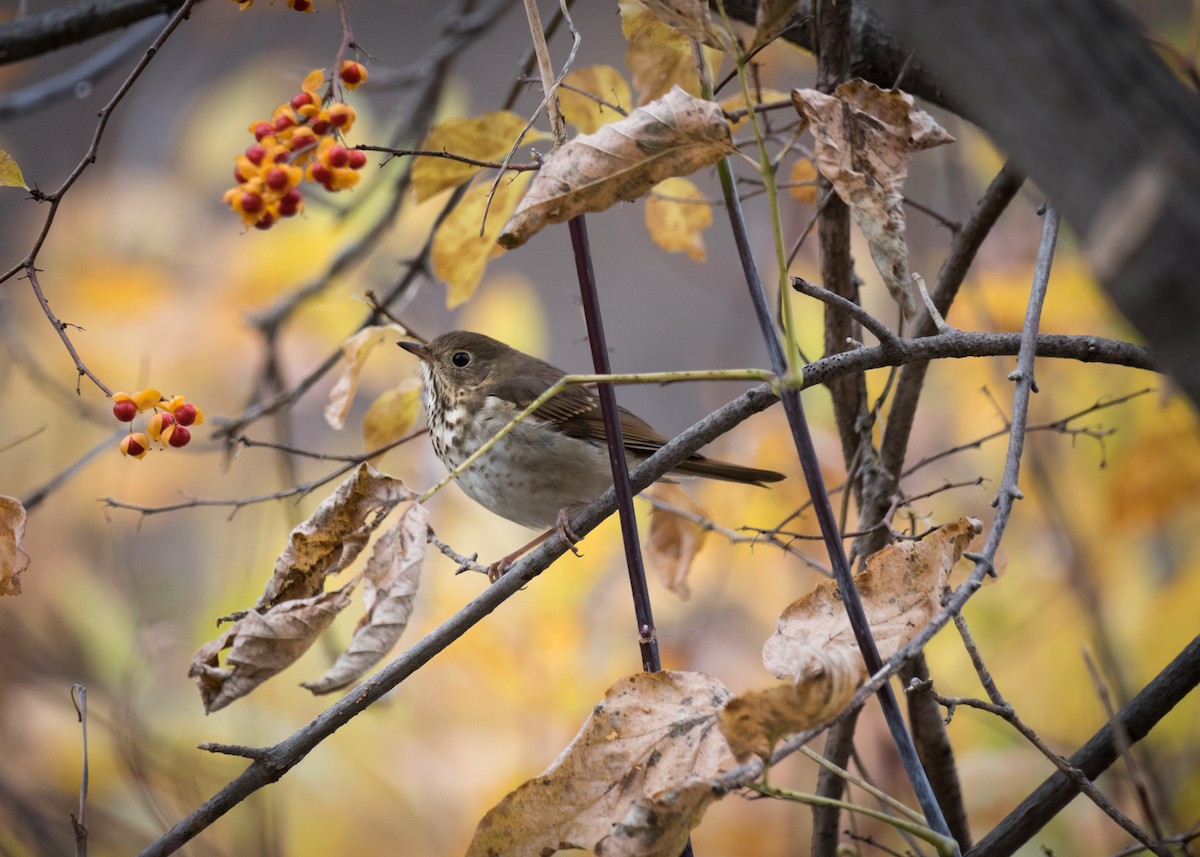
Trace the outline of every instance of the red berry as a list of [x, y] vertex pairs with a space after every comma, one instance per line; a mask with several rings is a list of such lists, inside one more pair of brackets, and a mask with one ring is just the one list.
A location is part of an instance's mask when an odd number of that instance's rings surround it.
[[342, 64], [341, 77], [344, 82], [352, 87], [357, 85], [363, 81], [365, 69], [362, 65], [356, 62], [348, 61]]
[[260, 194], [249, 192], [242, 195], [240, 202], [242, 210], [248, 214], [254, 214], [258, 212], [262, 209], [263, 201]]
[[179, 427], [190, 426], [195, 422], [197, 414], [195, 406], [190, 403], [185, 403], [174, 409], [174, 418]]
[[338, 145], [334, 145], [328, 150], [327, 157], [327, 162], [331, 167], [338, 168], [346, 166], [349, 161], [349, 152], [345, 147]]
[[307, 0], [293, 0], [291, 6], [295, 11], [306, 12], [310, 9], [311, 3]]
[[281, 216], [288, 217], [294, 216], [298, 211], [303, 198], [302, 195], [298, 189], [293, 188], [286, 193], [279, 201], [279, 211]]
[[266, 148], [260, 144], [256, 143], [248, 147], [245, 152], [246, 157], [256, 166], [261, 164], [266, 154]]
[[274, 218], [270, 213], [265, 213], [254, 225], [256, 229], [263, 230], [268, 230], [275, 222]]
[[265, 180], [266, 184], [270, 189], [278, 191], [286, 187], [289, 181], [287, 172], [279, 167], [276, 167], [269, 170]]
[[311, 94], [307, 92], [302, 92], [293, 98], [290, 103], [293, 108], [297, 110], [304, 106], [312, 103], [313, 99]]
[[254, 127], [253, 131], [256, 141], [260, 141], [265, 137], [273, 134], [275, 130], [271, 123], [265, 122], [258, 122]]
[[340, 127], [346, 124], [350, 118], [349, 113], [339, 111], [331, 113], [330, 117], [330, 121], [335, 127]]
[[134, 401], [128, 400], [124, 400], [114, 403], [113, 408], [114, 415], [119, 422], [131, 422], [137, 413], [137, 407]]
[[292, 151], [299, 151], [310, 147], [316, 145], [316, 137], [306, 131], [300, 131], [292, 139], [290, 146]]
[[168, 442], [170, 446], [178, 448], [185, 446], [189, 443], [191, 438], [190, 431], [181, 425], [177, 425], [172, 432], [169, 438]]
[[333, 176], [329, 169], [323, 164], [318, 162], [312, 165], [311, 170], [311, 178], [315, 181], [322, 184], [326, 184], [331, 181]]
[[360, 150], [350, 150], [348, 165], [353, 169], [361, 169], [365, 164], [367, 160], [366, 154]]
[[278, 116], [274, 121], [274, 131], [281, 132], [295, 125], [295, 120], [291, 115], [284, 113]]
[[314, 133], [318, 135], [323, 135], [329, 132], [330, 124], [328, 120], [318, 120], [312, 123], [311, 128]]
[[242, 175], [241, 171], [236, 166], [233, 174], [236, 182], [240, 184], [246, 181], [246, 177]]

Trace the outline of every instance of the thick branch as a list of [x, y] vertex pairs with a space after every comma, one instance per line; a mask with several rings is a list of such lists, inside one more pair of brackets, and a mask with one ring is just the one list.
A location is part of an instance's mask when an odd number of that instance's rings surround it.
[[85, 41], [96, 36], [131, 25], [146, 18], [173, 13], [183, 4], [183, 0], [86, 0], [71, 6], [51, 10], [39, 15], [20, 18], [0, 25], [0, 64], [12, 63]]

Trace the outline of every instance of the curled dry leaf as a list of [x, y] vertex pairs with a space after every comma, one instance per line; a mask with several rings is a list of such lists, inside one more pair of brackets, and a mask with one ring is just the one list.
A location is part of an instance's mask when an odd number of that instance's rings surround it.
[[[708, 801], [694, 794], [697, 782], [713, 777], [729, 759], [729, 749], [715, 726], [718, 711], [731, 695], [719, 681], [705, 674], [669, 671], [625, 677], [613, 685], [593, 711], [579, 734], [548, 770], [509, 794], [481, 820], [468, 852], [469, 857], [535, 855], [543, 857], [566, 848], [592, 849], [613, 832], [613, 823], [629, 821], [629, 830], [654, 827], [652, 839], [669, 843], [682, 842], [698, 821]], [[650, 806], [674, 801], [669, 792], [683, 788], [689, 810], [665, 815], [658, 821], [628, 815], [638, 801]]]
[[[494, 111], [476, 117], [454, 118], [443, 121], [434, 127], [421, 148], [428, 151], [442, 151], [480, 161], [500, 162], [512, 149], [527, 122], [519, 115], [510, 111]], [[416, 201], [421, 202], [443, 190], [463, 184], [479, 171], [481, 167], [442, 157], [418, 156], [412, 165], [412, 183]], [[530, 129], [521, 142], [531, 142], [546, 139], [545, 133]]]
[[[496, 242], [498, 234], [522, 198], [522, 194], [529, 183], [531, 172], [522, 172], [501, 179], [488, 206], [491, 182], [481, 182], [471, 187], [434, 233], [431, 251], [431, 265], [435, 276], [447, 284], [447, 307], [453, 309], [469, 299], [483, 278], [488, 260], [504, 251]], [[484, 221], [485, 208], [488, 216]]]
[[[629, 43], [626, 60], [637, 96], [636, 105], [643, 105], [655, 100], [677, 86], [694, 95], [699, 95], [701, 90], [695, 69], [690, 40], [683, 34], [666, 25], [638, 0], [619, 0], [618, 4], [623, 34]], [[720, 53], [706, 46], [702, 51], [710, 73]]]
[[[627, 114], [632, 105], [630, 88], [619, 71], [610, 65], [593, 65], [568, 72], [557, 93], [564, 118], [585, 134], [592, 133]], [[621, 108], [625, 114], [619, 112], [606, 104]]]
[[799, 0], [759, 0], [756, 16], [756, 26], [753, 47], [765, 44], [777, 37], [786, 27], [795, 13], [799, 5]]
[[424, 506], [413, 502], [405, 511], [398, 522], [386, 530], [375, 542], [372, 554], [363, 573], [365, 610], [345, 651], [318, 681], [301, 684], [316, 695], [348, 687], [392, 649], [405, 629], [412, 612], [425, 552], [428, 513]]
[[[323, 592], [325, 578], [346, 568], [367, 544], [371, 533], [397, 504], [417, 496], [400, 481], [375, 471], [369, 464], [362, 464], [303, 522], [291, 531], [289, 542], [277, 560], [273, 574], [253, 609], [240, 614], [217, 638], [201, 647], [193, 657], [188, 676], [196, 678], [206, 711], [211, 713], [240, 698], [299, 658], [349, 602], [349, 595], [357, 580], [334, 592]], [[220, 653], [230, 648], [224, 668], [219, 662]]]
[[884, 90], [859, 78], [840, 85], [832, 96], [808, 89], [793, 89], [792, 98], [797, 110], [810, 121], [815, 139], [814, 160], [819, 171], [832, 183], [838, 195], [850, 208], [856, 222], [867, 238], [872, 257], [891, 295], [909, 318], [915, 313], [915, 301], [908, 272], [902, 190], [912, 153], [955, 140], [930, 115], [914, 106], [913, 97], [898, 90]]
[[27, 516], [26, 511], [18, 499], [6, 496], [0, 496], [0, 595], [19, 595], [21, 591], [20, 575], [29, 565], [30, 557], [20, 546], [25, 534]]
[[620, 202], [640, 198], [656, 184], [669, 177], [687, 175], [713, 163], [733, 151], [729, 129], [720, 108], [712, 102], [696, 99], [677, 87], [662, 98], [591, 134], [578, 136], [554, 153], [540, 170], [498, 240], [501, 245], [510, 249], [521, 245], [548, 224], [563, 222], [583, 212], [602, 211]]
[[[655, 506], [651, 512], [650, 528], [646, 548], [647, 563], [666, 588], [685, 600], [691, 596], [687, 580], [693, 559], [704, 543], [708, 530], [694, 520], [666, 509]], [[675, 508], [704, 518], [708, 517], [704, 509], [676, 484], [658, 483], [649, 488], [646, 493]]]
[[361, 373], [366, 360], [373, 350], [390, 336], [406, 336], [407, 332], [399, 325], [389, 324], [363, 328], [343, 341], [342, 350], [345, 363], [341, 375], [330, 390], [328, 403], [324, 411], [325, 421], [337, 431], [344, 427], [345, 419], [356, 395]]
[[[822, 581], [812, 592], [790, 605], [779, 618], [776, 632], [764, 645], [763, 658], [767, 671], [788, 684], [745, 694], [730, 703], [722, 714], [721, 727], [739, 760], [756, 753], [766, 759], [778, 738], [826, 721], [846, 704], [867, 674], [835, 580]], [[866, 569], [854, 579], [881, 658], [887, 660], [922, 628], [940, 608], [941, 596], [951, 569], [981, 527], [977, 520], [962, 517], [918, 541], [889, 545], [868, 558]]]
[[413, 377], [402, 382], [399, 386], [380, 395], [368, 408], [364, 416], [362, 429], [365, 450], [378, 449], [403, 437], [411, 431], [419, 414], [421, 402], [421, 382], [419, 378]]
[[[245, 695], [298, 659], [348, 604], [356, 579], [340, 589], [311, 597], [283, 602], [263, 612], [252, 610], [245, 613], [230, 625], [215, 639], [201, 647], [193, 657], [188, 675], [196, 679], [206, 713], [213, 713]], [[223, 667], [220, 663], [220, 653], [230, 648]]]

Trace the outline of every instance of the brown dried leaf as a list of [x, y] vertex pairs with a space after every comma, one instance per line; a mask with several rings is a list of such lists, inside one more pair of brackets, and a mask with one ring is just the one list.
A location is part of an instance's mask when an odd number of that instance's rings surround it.
[[[638, 0], [618, 0], [623, 34], [630, 44], [627, 50], [627, 65], [631, 73], [638, 105], [643, 105], [658, 99], [677, 85], [694, 96], [700, 95], [701, 87], [696, 74], [690, 39], [663, 23]], [[702, 52], [711, 72], [713, 64], [719, 53], [709, 48], [703, 48]]]
[[389, 512], [401, 502], [413, 499], [416, 495], [399, 480], [378, 472], [364, 462], [339, 486], [333, 495], [322, 502], [310, 517], [292, 530], [287, 546], [277, 559], [274, 572], [254, 608], [259, 611], [293, 600], [310, 598], [322, 592], [325, 578], [346, 568], [367, 544], [371, 534]]
[[510, 793], [480, 821], [467, 857], [537, 855], [544, 857], [566, 848], [593, 849], [613, 831], [613, 823], [626, 819], [637, 801], [670, 801], [666, 793], [684, 787], [693, 810], [681, 812], [669, 828], [655, 833], [656, 838], [673, 839], [681, 828], [696, 824], [706, 802], [694, 795], [695, 783], [713, 776], [729, 758], [729, 749], [715, 726], [718, 711], [731, 695], [719, 681], [703, 674], [671, 671], [624, 677], [611, 687], [574, 740], [547, 771]]
[[[605, 125], [622, 118], [622, 114], [598, 102], [597, 99], [628, 111], [632, 106], [630, 88], [619, 71], [610, 65], [595, 65], [571, 71], [564, 79], [558, 94], [563, 117], [585, 134], [594, 133]], [[594, 98], [581, 93], [590, 93]]]
[[849, 206], [856, 222], [867, 238], [873, 259], [893, 299], [899, 304], [907, 318], [915, 313], [915, 303], [908, 271], [902, 188], [912, 153], [955, 140], [930, 115], [915, 107], [911, 96], [898, 90], [884, 90], [859, 78], [840, 85], [832, 96], [812, 90], [793, 90], [792, 97], [797, 110], [810, 121], [815, 139], [814, 160], [818, 169], [833, 185], [840, 198]]
[[622, 819], [613, 825], [612, 832], [597, 843], [594, 853], [600, 857], [675, 857], [683, 852], [691, 830], [698, 826], [707, 807], [717, 798], [708, 779], [695, 779], [681, 786], [664, 791], [647, 800], [637, 800]]
[[[867, 675], [835, 580], [822, 581], [812, 592], [790, 605], [779, 618], [776, 632], [764, 645], [763, 660], [768, 672], [790, 683], [747, 693], [730, 703], [722, 714], [721, 727], [739, 760], [753, 753], [766, 758], [779, 737], [822, 723], [844, 706]], [[854, 579], [881, 658], [887, 660], [919, 631], [938, 610], [949, 573], [981, 526], [978, 521], [965, 517], [942, 527], [919, 542], [904, 542], [887, 546], [867, 559], [867, 568]]]
[[480, 182], [469, 189], [454, 209], [442, 222], [434, 234], [431, 252], [431, 262], [434, 275], [447, 284], [447, 307], [453, 309], [468, 300], [482, 280], [488, 260], [504, 251], [497, 243], [497, 236], [522, 198], [522, 194], [530, 181], [531, 172], [523, 172], [500, 179], [484, 222], [484, 214], [491, 188], [491, 182]]
[[789, 22], [799, 6], [799, 0], [759, 0], [756, 16], [756, 28], [753, 47], [767, 43], [779, 35]]
[[[524, 117], [509, 111], [494, 111], [476, 117], [454, 118], [443, 121], [434, 127], [421, 148], [428, 151], [443, 151], [481, 161], [500, 162], [509, 152], [527, 123]], [[416, 158], [412, 168], [412, 183], [416, 201], [421, 202], [443, 190], [463, 184], [479, 171], [480, 167], [441, 157], [423, 156]], [[548, 138], [545, 133], [530, 129], [521, 142], [530, 143]]]
[[548, 224], [563, 222], [583, 212], [604, 210], [620, 202], [637, 199], [667, 177], [688, 175], [733, 151], [729, 129], [717, 104], [696, 98], [676, 87], [660, 100], [635, 110], [632, 114], [589, 135], [581, 135], [559, 149], [545, 163], [498, 240], [508, 250], [521, 245]]
[[346, 650], [320, 680], [301, 684], [315, 694], [323, 694], [346, 687], [356, 680], [390, 651], [404, 631], [411, 615], [420, 580], [421, 567], [425, 552], [428, 512], [424, 506], [414, 502], [405, 511], [398, 522], [383, 533], [375, 542], [372, 555], [363, 571], [365, 611], [354, 632]]
[[389, 324], [363, 328], [342, 342], [342, 350], [345, 363], [341, 375], [330, 390], [328, 403], [324, 411], [325, 421], [337, 431], [344, 427], [345, 418], [352, 404], [357, 391], [361, 372], [366, 360], [374, 349], [390, 336], [404, 336], [408, 333], [399, 325]]
[[369, 406], [363, 420], [362, 430], [365, 450], [374, 450], [403, 437], [413, 428], [419, 414], [421, 403], [421, 380], [413, 376], [397, 387], [382, 394]]
[[697, 41], [711, 48], [723, 50], [723, 42], [714, 27], [709, 12], [708, 4], [702, 0], [641, 0], [642, 5], [664, 24], [687, 39]]
[[[341, 589], [307, 598], [280, 603], [263, 612], [252, 610], [245, 613], [216, 638], [200, 648], [193, 657], [188, 675], [196, 679], [206, 713], [217, 711], [250, 692], [299, 658], [350, 602], [350, 593], [357, 582], [357, 578]], [[224, 668], [220, 664], [220, 652], [230, 648]]]
[[[708, 530], [692, 519], [655, 506], [651, 512], [650, 530], [646, 546], [646, 561], [666, 588], [685, 600], [691, 596], [687, 580], [693, 559], [704, 543]], [[707, 518], [705, 510], [676, 484], [658, 483], [647, 489], [647, 493], [677, 509]]]
[[20, 546], [25, 533], [27, 514], [21, 502], [15, 498], [0, 495], [0, 595], [21, 595], [20, 574], [30, 565], [30, 557]]

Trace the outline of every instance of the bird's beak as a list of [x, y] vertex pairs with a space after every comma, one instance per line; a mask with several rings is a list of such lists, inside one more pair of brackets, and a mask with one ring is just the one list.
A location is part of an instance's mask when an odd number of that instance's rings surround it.
[[427, 346], [421, 343], [406, 341], [400, 341], [396, 344], [403, 349], [416, 356], [423, 361], [429, 362], [430, 358], [430, 354]]

